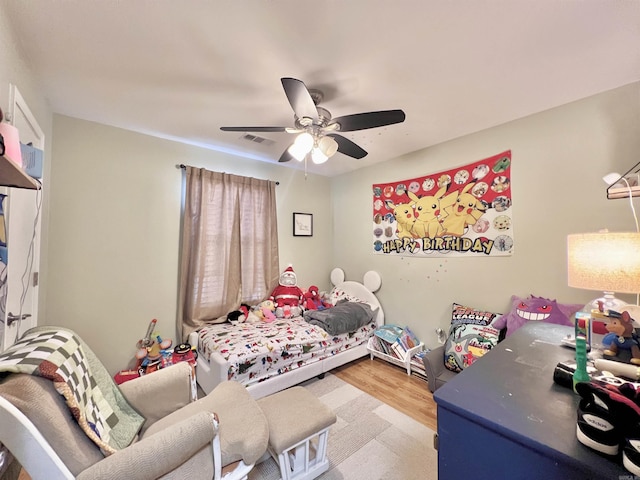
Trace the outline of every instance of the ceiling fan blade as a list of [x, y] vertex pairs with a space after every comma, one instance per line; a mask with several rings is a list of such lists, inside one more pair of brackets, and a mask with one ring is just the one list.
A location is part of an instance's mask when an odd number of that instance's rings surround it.
[[369, 153], [363, 149], [359, 146], [347, 138], [337, 134], [331, 133], [333, 134], [327, 134], [327, 136], [332, 137], [338, 144], [338, 152], [339, 152], [356, 159], [360, 159], [366, 156]]
[[288, 127], [270, 127], [219, 127], [223, 131], [246, 132], [285, 132]]
[[282, 153], [282, 154], [278, 161], [280, 163], [287, 162], [295, 158], [289, 153], [288, 148]]
[[318, 120], [318, 112], [315, 104], [305, 84], [300, 80], [288, 77], [283, 77], [281, 80], [285, 93], [292, 108], [296, 116], [300, 119], [306, 117], [314, 120]]
[[393, 110], [370, 112], [348, 115], [332, 119], [330, 124], [337, 123], [341, 125], [339, 131], [345, 132], [361, 130], [389, 125], [403, 122], [405, 119], [405, 114], [401, 109]]

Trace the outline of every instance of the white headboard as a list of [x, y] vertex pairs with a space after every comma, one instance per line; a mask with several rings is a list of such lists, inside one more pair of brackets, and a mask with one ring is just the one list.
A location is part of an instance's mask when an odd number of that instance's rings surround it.
[[378, 326], [384, 325], [384, 311], [378, 299], [374, 293], [381, 287], [381, 277], [377, 272], [371, 271], [366, 272], [363, 279], [363, 283], [352, 281], [344, 281], [344, 273], [340, 268], [335, 268], [331, 273], [331, 281], [335, 288], [342, 290], [348, 295], [368, 303], [375, 312], [377, 307], [376, 320]]

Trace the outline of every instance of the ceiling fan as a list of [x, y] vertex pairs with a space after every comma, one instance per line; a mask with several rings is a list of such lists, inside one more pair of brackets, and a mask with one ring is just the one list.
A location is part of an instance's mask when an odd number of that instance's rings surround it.
[[284, 77], [281, 81], [288, 100], [294, 112], [294, 127], [220, 127], [224, 131], [255, 132], [284, 132], [298, 135], [292, 145], [287, 148], [280, 157], [279, 162], [285, 162], [295, 159], [303, 161], [310, 152], [312, 161], [318, 164], [323, 163], [330, 157], [338, 152], [356, 159], [364, 158], [368, 152], [350, 140], [337, 132], [348, 132], [379, 127], [403, 122], [406, 114], [400, 109], [360, 113], [333, 118], [330, 112], [319, 105], [323, 98], [323, 94], [320, 90], [308, 89], [302, 81], [294, 78]]

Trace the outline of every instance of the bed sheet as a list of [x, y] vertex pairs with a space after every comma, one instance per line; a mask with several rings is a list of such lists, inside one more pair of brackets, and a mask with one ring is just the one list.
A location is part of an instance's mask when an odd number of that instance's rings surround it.
[[278, 319], [271, 323], [261, 322], [232, 325], [228, 323], [208, 326], [199, 331], [199, 352], [208, 362], [212, 353], [219, 353], [229, 364], [228, 379], [237, 381], [247, 386], [266, 379], [301, 367], [313, 363], [357, 345], [366, 343], [377, 327], [374, 321], [362, 327], [355, 332], [332, 336], [320, 327], [309, 324], [301, 316], [288, 319]]

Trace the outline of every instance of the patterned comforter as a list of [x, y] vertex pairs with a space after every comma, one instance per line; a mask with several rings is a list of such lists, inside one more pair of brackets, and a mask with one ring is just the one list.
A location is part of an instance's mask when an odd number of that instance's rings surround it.
[[207, 326], [199, 331], [199, 352], [208, 362], [213, 352], [221, 355], [229, 364], [228, 379], [238, 381], [246, 386], [318, 361], [368, 341], [376, 327], [375, 322], [368, 323], [355, 332], [332, 336], [320, 327], [309, 324], [301, 316], [288, 319], [276, 319], [273, 323], [258, 322], [233, 325], [228, 323]]

